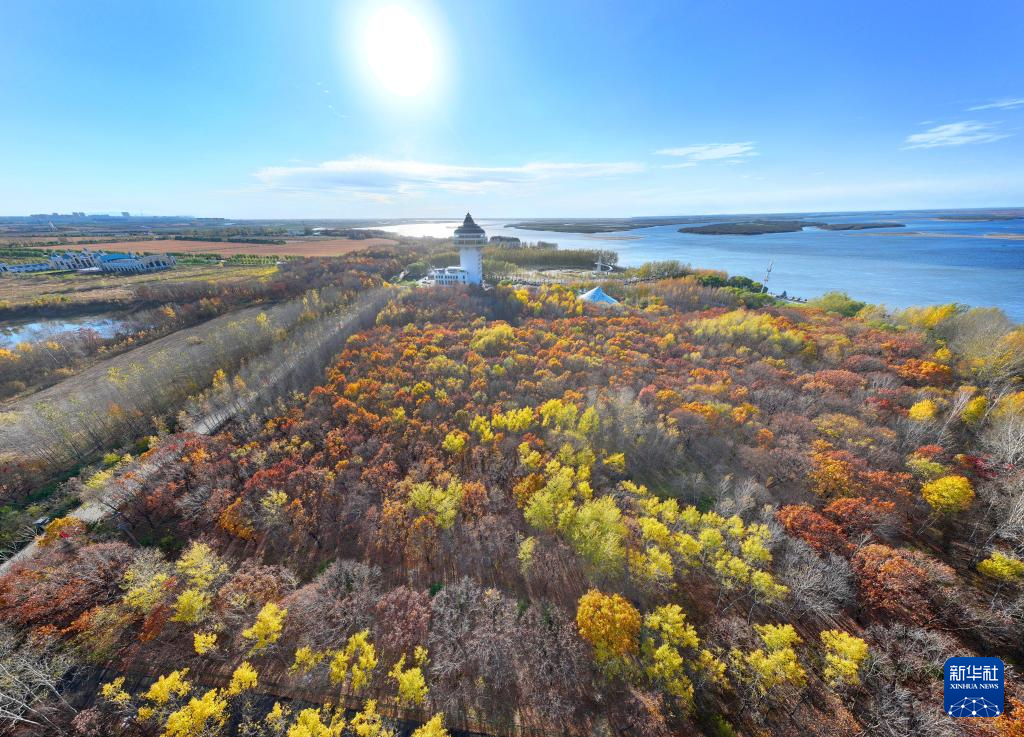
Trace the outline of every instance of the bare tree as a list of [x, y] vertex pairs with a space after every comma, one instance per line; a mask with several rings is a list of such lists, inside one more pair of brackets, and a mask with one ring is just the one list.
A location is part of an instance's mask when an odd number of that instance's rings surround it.
[[70, 658], [63, 654], [46, 648], [35, 648], [20, 642], [15, 634], [4, 627], [0, 632], [0, 731], [20, 725], [38, 729], [48, 734], [66, 734], [65, 725], [76, 712], [63, 698], [59, 689], [61, 679], [71, 666]]
[[982, 439], [982, 444], [994, 463], [1009, 466], [1018, 466], [1024, 459], [1024, 416], [1016, 413], [1007, 413], [993, 419], [991, 423], [984, 433]]
[[864, 737], [904, 737], [911, 735], [926, 737], [951, 737], [960, 734], [956, 721], [946, 717], [939, 705], [923, 701], [915, 695], [927, 691], [927, 687], [934, 682], [934, 673], [940, 671], [946, 658], [957, 651], [957, 645], [946, 636], [938, 632], [904, 624], [875, 625], [865, 632], [871, 648], [871, 656], [865, 665], [862, 675], [864, 686], [871, 696], [861, 719], [864, 729], [860, 734]]
[[786, 601], [800, 616], [808, 616], [820, 622], [834, 623], [843, 609], [852, 604], [854, 600], [852, 573], [846, 559], [831, 553], [824, 557], [820, 556], [803, 541], [784, 536], [784, 541], [776, 550], [775, 568], [780, 582], [789, 587], [790, 595]]

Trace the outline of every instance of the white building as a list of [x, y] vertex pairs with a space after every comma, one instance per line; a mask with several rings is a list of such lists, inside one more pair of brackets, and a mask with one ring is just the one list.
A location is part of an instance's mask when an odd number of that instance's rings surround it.
[[50, 255], [49, 260], [50, 269], [62, 271], [86, 269], [100, 266], [100, 258], [103, 252], [95, 252], [84, 247], [81, 251], [67, 251], [62, 254], [55, 253]]
[[0, 263], [0, 273], [29, 273], [34, 272], [47, 271], [51, 269], [47, 262], [38, 263], [20, 264], [9, 265], [5, 263]]
[[454, 266], [437, 268], [430, 271], [427, 279], [427, 283], [443, 286], [448, 286], [462, 284], [468, 284], [468, 273], [460, 267]]
[[103, 259], [99, 266], [101, 270], [105, 272], [128, 273], [141, 273], [173, 268], [176, 264], [175, 258], [170, 254], [154, 255], [143, 255], [131, 254], [130, 255]]
[[44, 262], [11, 265], [0, 263], [0, 273], [27, 273], [47, 271], [96, 271], [120, 273], [143, 273], [176, 267], [176, 259], [171, 254], [148, 255], [109, 253], [84, 248], [80, 251], [67, 251], [61, 254], [55, 253], [50, 255], [48, 260]]
[[454, 230], [454, 243], [459, 248], [460, 262], [458, 268], [454, 266], [434, 269], [428, 275], [426, 282], [446, 286], [458, 284], [471, 284], [478, 285], [482, 284], [482, 258], [481, 249], [488, 241], [484, 230], [474, 222], [471, 216], [468, 212], [462, 225]]

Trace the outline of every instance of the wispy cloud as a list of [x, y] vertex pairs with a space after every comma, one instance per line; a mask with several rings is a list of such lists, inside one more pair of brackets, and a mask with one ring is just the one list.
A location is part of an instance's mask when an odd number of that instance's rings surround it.
[[993, 109], [1009, 109], [1024, 106], [1024, 98], [1008, 98], [988, 103], [967, 108], [968, 111], [977, 111]]
[[459, 192], [479, 192], [506, 185], [521, 185], [561, 179], [610, 177], [643, 171], [643, 164], [632, 162], [587, 163], [550, 162], [533, 162], [517, 166], [493, 167], [442, 164], [410, 160], [392, 160], [367, 157], [354, 157], [349, 159], [327, 161], [313, 166], [275, 166], [261, 169], [254, 174], [266, 187], [278, 190], [303, 191], [348, 191], [354, 194], [384, 196], [409, 194], [428, 189], [436, 189]]
[[675, 164], [664, 165], [664, 168], [681, 168], [695, 166], [700, 162], [709, 161], [720, 161], [724, 163], [738, 163], [750, 157], [758, 155], [754, 142], [696, 144], [682, 147], [659, 149], [654, 154], [684, 158], [683, 162]]
[[962, 121], [933, 127], [923, 132], [906, 136], [904, 149], [959, 146], [967, 144], [989, 143], [1007, 138], [1009, 134], [1001, 133], [992, 124], [975, 121]]

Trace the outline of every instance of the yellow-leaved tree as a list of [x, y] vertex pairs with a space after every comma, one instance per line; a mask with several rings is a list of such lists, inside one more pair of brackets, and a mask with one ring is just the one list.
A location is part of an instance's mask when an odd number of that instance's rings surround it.
[[179, 595], [174, 604], [174, 613], [171, 620], [188, 624], [194, 624], [200, 622], [204, 617], [210, 606], [212, 599], [211, 594], [198, 589], [188, 588]]
[[463, 496], [463, 485], [459, 479], [454, 478], [445, 486], [436, 486], [428, 482], [415, 483], [411, 485], [408, 500], [410, 510], [426, 515], [432, 515], [438, 527], [442, 529], [450, 529], [455, 523]]
[[58, 542], [69, 542], [84, 533], [86, 529], [85, 523], [78, 518], [68, 516], [55, 519], [46, 525], [43, 535], [38, 538], [38, 545], [45, 548]]
[[136, 554], [132, 564], [126, 569], [120, 586], [125, 593], [122, 600], [125, 605], [144, 614], [148, 614], [165, 600], [171, 581], [171, 567], [160, 552], [152, 549], [142, 549]]
[[980, 573], [1001, 583], [1008, 583], [1024, 579], [1024, 561], [994, 550], [989, 557], [979, 563], [977, 567]]
[[643, 621], [645, 635], [642, 650], [645, 671], [650, 679], [659, 685], [688, 709], [693, 706], [694, 690], [693, 683], [686, 672], [683, 650], [697, 650], [700, 642], [694, 627], [688, 623], [681, 607], [675, 603], [658, 607], [647, 614]]
[[428, 689], [422, 669], [428, 664], [428, 651], [421, 646], [416, 646], [414, 656], [415, 664], [412, 668], [405, 669], [406, 656], [403, 654], [389, 673], [389, 677], [396, 682], [398, 690], [398, 698], [400, 703], [412, 705], [419, 705], [424, 702], [428, 694]]
[[328, 652], [317, 651], [308, 646], [301, 646], [295, 652], [294, 661], [289, 670], [294, 673], [308, 673], [321, 662], [326, 658]]
[[193, 644], [195, 652], [201, 656], [216, 648], [217, 633], [194, 633]]
[[576, 617], [577, 627], [582, 638], [594, 648], [595, 659], [601, 666], [613, 671], [621, 670], [638, 651], [641, 620], [640, 612], [627, 600], [619, 594], [607, 595], [596, 589], [592, 589], [580, 598]]
[[731, 653], [733, 661], [755, 693], [764, 696], [783, 685], [802, 687], [806, 684], [806, 672], [798, 660], [794, 646], [803, 642], [791, 624], [775, 625], [766, 624], [753, 626], [763, 642], [765, 647], [744, 654], [735, 649]]
[[251, 664], [244, 660], [234, 671], [226, 693], [230, 696], [235, 696], [245, 691], [255, 689], [258, 683], [258, 674]]
[[365, 702], [363, 709], [355, 714], [350, 723], [351, 731], [358, 737], [391, 737], [391, 732], [385, 728], [381, 716], [377, 711], [377, 700], [370, 699]]
[[[326, 709], [307, 708], [299, 712], [294, 723], [287, 731], [287, 737], [340, 737], [344, 734], [345, 721], [338, 713], [333, 715]], [[264, 721], [273, 728], [279, 731], [283, 725], [285, 716], [283, 709], [279, 718], [276, 714], [271, 721], [272, 712], [265, 717]], [[280, 704], [275, 704], [275, 709], [280, 708]]]
[[447, 434], [442, 443], [442, 449], [452, 455], [458, 456], [464, 452], [468, 438], [467, 434], [459, 430], [453, 430]]
[[242, 633], [243, 638], [255, 641], [250, 650], [250, 654], [260, 652], [276, 642], [280, 637], [287, 610], [280, 608], [275, 602], [268, 602], [261, 608], [253, 625]]
[[217, 579], [227, 573], [227, 566], [209, 546], [203, 543], [193, 542], [185, 551], [174, 566], [186, 581], [186, 588], [175, 601], [173, 620], [189, 624], [197, 623], [203, 619], [211, 604], [212, 597], [209, 591]]
[[825, 654], [826, 666], [824, 670], [824, 675], [827, 682], [834, 686], [855, 686], [860, 684], [860, 667], [869, 654], [869, 650], [865, 641], [842, 630], [827, 630], [820, 633], [821, 640], [826, 649]]
[[227, 718], [228, 701], [220, 695], [217, 689], [211, 689], [200, 698], [193, 698], [184, 706], [168, 716], [163, 737], [194, 737], [211, 733], [220, 730], [225, 725]]
[[330, 663], [330, 679], [333, 684], [342, 684], [349, 676], [352, 693], [358, 693], [368, 684], [372, 674], [378, 663], [375, 647], [369, 639], [369, 630], [363, 630], [352, 635], [343, 649], [336, 652]]
[[935, 511], [941, 514], [952, 514], [964, 511], [970, 506], [974, 499], [975, 493], [970, 480], [963, 476], [957, 475], [950, 475], [933, 480], [923, 485], [921, 491], [923, 498]]
[[424, 724], [413, 732], [411, 737], [449, 737], [449, 733], [445, 728], [443, 724], [443, 714], [436, 714]]
[[935, 418], [938, 412], [938, 404], [933, 400], [929, 399], [925, 399], [914, 404], [908, 411], [908, 417], [912, 420], [920, 422], [927, 421]]
[[184, 697], [191, 691], [191, 686], [185, 677], [188, 673], [188, 667], [159, 677], [143, 695], [143, 699], [158, 705], [165, 705], [173, 696]]
[[964, 407], [961, 413], [961, 418], [967, 425], [976, 425], [982, 420], [988, 408], [988, 401], [985, 396], [979, 395], [969, 400]]

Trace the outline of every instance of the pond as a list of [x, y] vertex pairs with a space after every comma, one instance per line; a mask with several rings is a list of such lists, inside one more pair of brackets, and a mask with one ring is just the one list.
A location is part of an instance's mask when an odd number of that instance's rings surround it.
[[91, 329], [104, 338], [111, 338], [124, 326], [126, 321], [120, 317], [108, 315], [69, 317], [59, 319], [0, 322], [0, 348], [12, 348], [21, 342], [33, 342], [45, 339], [61, 333], [76, 331], [82, 329]]

